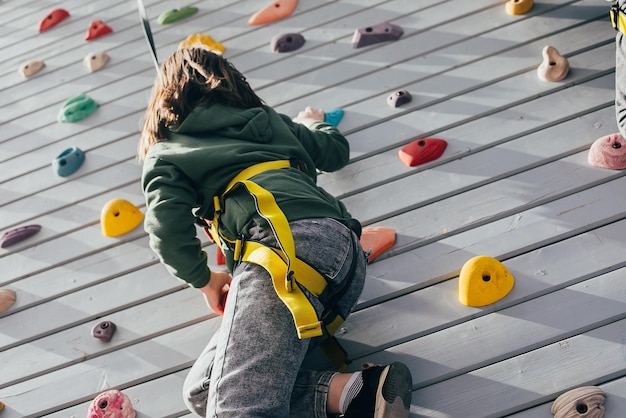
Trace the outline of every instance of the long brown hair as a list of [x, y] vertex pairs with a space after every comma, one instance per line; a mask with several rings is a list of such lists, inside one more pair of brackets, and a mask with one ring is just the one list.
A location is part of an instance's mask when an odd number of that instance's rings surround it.
[[179, 126], [196, 106], [208, 106], [218, 103], [240, 108], [248, 108], [261, 106], [263, 102], [254, 92], [244, 77], [227, 59], [203, 48], [184, 48], [176, 51], [163, 62], [154, 83], [152, 95], [144, 116], [144, 124], [138, 148], [138, 158], [143, 160], [151, 145], [167, 139], [168, 128]]

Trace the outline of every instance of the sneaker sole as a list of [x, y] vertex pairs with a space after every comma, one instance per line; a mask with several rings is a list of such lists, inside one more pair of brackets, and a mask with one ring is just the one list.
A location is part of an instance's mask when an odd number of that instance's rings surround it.
[[409, 418], [412, 391], [412, 377], [408, 368], [403, 363], [395, 362], [385, 368], [381, 374], [378, 387], [377, 391], [374, 418]]

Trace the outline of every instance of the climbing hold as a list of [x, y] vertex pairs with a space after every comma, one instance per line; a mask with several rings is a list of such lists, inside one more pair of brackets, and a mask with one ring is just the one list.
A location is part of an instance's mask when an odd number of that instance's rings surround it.
[[214, 40], [211, 36], [199, 33], [190, 35], [183, 41], [179, 45], [178, 49], [189, 48], [204, 48], [216, 54], [221, 55], [225, 52], [225, 47], [220, 43]]
[[387, 97], [387, 103], [390, 107], [395, 108], [403, 105], [407, 103], [411, 102], [412, 98], [411, 94], [406, 90], [401, 90], [393, 93]]
[[542, 51], [543, 62], [537, 67], [537, 75], [542, 81], [551, 82], [556, 82], [565, 78], [569, 70], [569, 64], [567, 59], [561, 55], [559, 53], [553, 46], [545, 46]]
[[110, 341], [116, 329], [116, 325], [110, 321], [102, 321], [94, 326], [92, 329], [92, 336], [105, 342]]
[[285, 18], [292, 14], [298, 4], [298, 0], [276, 0], [255, 13], [248, 21], [248, 25], [258, 25], [268, 23]]
[[76, 122], [85, 118], [95, 111], [99, 106], [95, 101], [85, 94], [81, 94], [68, 99], [60, 110], [57, 116], [58, 122], [65, 123], [69, 123]]
[[104, 67], [104, 66], [108, 61], [110, 57], [106, 52], [92, 52], [84, 57], [83, 62], [84, 66], [91, 72], [95, 72], [99, 70]]
[[18, 69], [18, 73], [25, 79], [30, 77], [37, 73], [44, 68], [45, 64], [43, 61], [31, 61], [24, 64]]
[[339, 123], [343, 117], [345, 113], [343, 109], [337, 108], [324, 113], [324, 122], [329, 124], [335, 127], [337, 127]]
[[55, 26], [59, 23], [66, 18], [70, 16], [69, 12], [66, 10], [61, 8], [57, 8], [49, 13], [40, 21], [39, 26], [39, 32], [43, 32]]
[[83, 151], [76, 147], [72, 147], [65, 150], [54, 159], [52, 163], [53, 169], [57, 175], [62, 177], [66, 177], [70, 175], [76, 171], [81, 166], [85, 159], [85, 155]]
[[615, 133], [601, 137], [594, 141], [590, 148], [588, 155], [588, 162], [590, 165], [602, 168], [615, 169], [622, 169], [626, 168], [626, 141], [620, 133]]
[[467, 261], [463, 266], [460, 272], [459, 281], [459, 293], [458, 298], [462, 304], [475, 307], [488, 305], [501, 299], [509, 293], [513, 287], [514, 283], [514, 279], [506, 267], [498, 260], [492, 257], [486, 256], [476, 256]]
[[10, 308], [14, 303], [16, 299], [16, 294], [13, 290], [6, 288], [0, 288], [0, 313], [4, 312]]
[[125, 394], [118, 390], [108, 390], [97, 395], [88, 408], [88, 418], [136, 418], [136, 413], [129, 398]]
[[524, 14], [528, 12], [532, 9], [533, 5], [533, 0], [509, 0], [505, 6], [506, 13], [510, 15], [519, 15]]
[[352, 40], [352, 48], [358, 48], [378, 43], [399, 39], [403, 33], [403, 29], [396, 25], [389, 23], [384, 23], [376, 25], [357, 29], [354, 34]]
[[4, 405], [1, 401], [0, 403], [0, 411], [2, 411], [4, 407]]
[[198, 8], [190, 6], [185, 6], [183, 7], [163, 12], [157, 19], [158, 23], [163, 25], [173, 23], [187, 18], [197, 13], [198, 12]]
[[111, 237], [119, 236], [132, 230], [142, 222], [144, 215], [140, 210], [129, 201], [122, 199], [113, 199], [105, 204], [102, 209], [100, 218], [102, 231], [103, 235]]
[[18, 243], [36, 234], [41, 230], [41, 226], [37, 224], [34, 224], [16, 228], [5, 233], [4, 233], [0, 239], [0, 247], [5, 248]]
[[305, 41], [304, 36], [298, 33], [285, 33], [274, 36], [271, 41], [271, 47], [273, 51], [277, 53], [281, 53], [290, 52], [298, 49], [304, 45]]
[[225, 256], [222, 250], [219, 246], [216, 246], [216, 264], [219, 265], [225, 265], [226, 263]]
[[584, 386], [569, 391], [560, 395], [554, 402], [551, 408], [551, 412], [555, 418], [574, 418], [578, 417], [591, 418], [602, 418], [604, 413], [605, 392], [600, 388], [595, 386]]
[[437, 138], [423, 138], [411, 142], [400, 149], [398, 153], [401, 161], [408, 166], [412, 167], [435, 160], [441, 156], [447, 147], [447, 143], [445, 140]]
[[395, 242], [396, 234], [395, 229], [384, 227], [364, 227], [362, 231], [360, 239], [361, 246], [364, 251], [369, 252], [368, 261], [370, 263], [388, 249], [392, 247]]
[[87, 31], [84, 39], [88, 41], [88, 40], [92, 40], [112, 32], [112, 28], [110, 27], [101, 20], [95, 20], [91, 22], [91, 23]]

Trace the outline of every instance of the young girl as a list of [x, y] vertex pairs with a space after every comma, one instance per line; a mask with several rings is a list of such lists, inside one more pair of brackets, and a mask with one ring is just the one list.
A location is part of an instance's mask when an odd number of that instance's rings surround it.
[[[346, 417], [408, 417], [412, 385], [409, 370], [401, 363], [373, 367], [351, 374], [301, 369], [305, 356], [328, 335], [326, 318], [346, 318], [360, 295], [365, 277], [366, 257], [359, 244], [360, 224], [350, 216], [343, 204], [316, 185], [316, 170], [331, 171], [341, 169], [349, 159], [349, 143], [337, 129], [323, 122], [324, 111], [308, 108], [292, 120], [265, 105], [242, 76], [227, 60], [202, 48], [179, 49], [161, 65], [147, 110], [138, 153], [144, 161], [142, 182], [147, 204], [145, 223], [151, 247], [171, 273], [200, 291], [211, 309], [223, 317], [221, 326], [191, 369], [184, 386], [185, 401], [192, 411], [206, 417], [323, 417], [341, 414]], [[230, 273], [211, 270], [196, 234], [196, 223], [206, 224], [224, 252]], [[314, 315], [314, 321], [306, 321], [303, 312]]]

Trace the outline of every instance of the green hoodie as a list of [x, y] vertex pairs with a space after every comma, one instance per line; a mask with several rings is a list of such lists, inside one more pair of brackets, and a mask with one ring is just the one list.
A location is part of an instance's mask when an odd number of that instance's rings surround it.
[[[213, 197], [222, 193], [228, 183], [242, 170], [257, 163], [276, 160], [294, 159], [300, 162], [300, 169], [290, 168], [267, 171], [254, 177], [254, 181], [273, 194], [276, 201], [289, 221], [308, 218], [330, 217], [349, 224], [354, 222], [342, 203], [316, 185], [316, 170], [335, 171], [346, 165], [349, 157], [349, 146], [347, 140], [337, 129], [325, 123], [316, 123], [308, 128], [266, 106], [247, 109], [241, 109], [220, 105], [197, 107], [176, 129], [171, 129], [167, 139], [151, 146], [143, 164], [142, 183], [147, 205], [144, 226], [150, 237], [150, 246], [172, 274], [198, 288], [206, 285], [210, 277], [206, 253], [202, 250], [195, 225], [196, 217], [211, 219], [213, 215]], [[252, 225], [264, 223], [256, 211], [253, 200], [243, 186], [228, 193], [221, 216], [222, 232], [233, 239], [240, 235], [248, 236], [248, 230]], [[232, 253], [226, 252], [227, 262], [232, 269]]]

